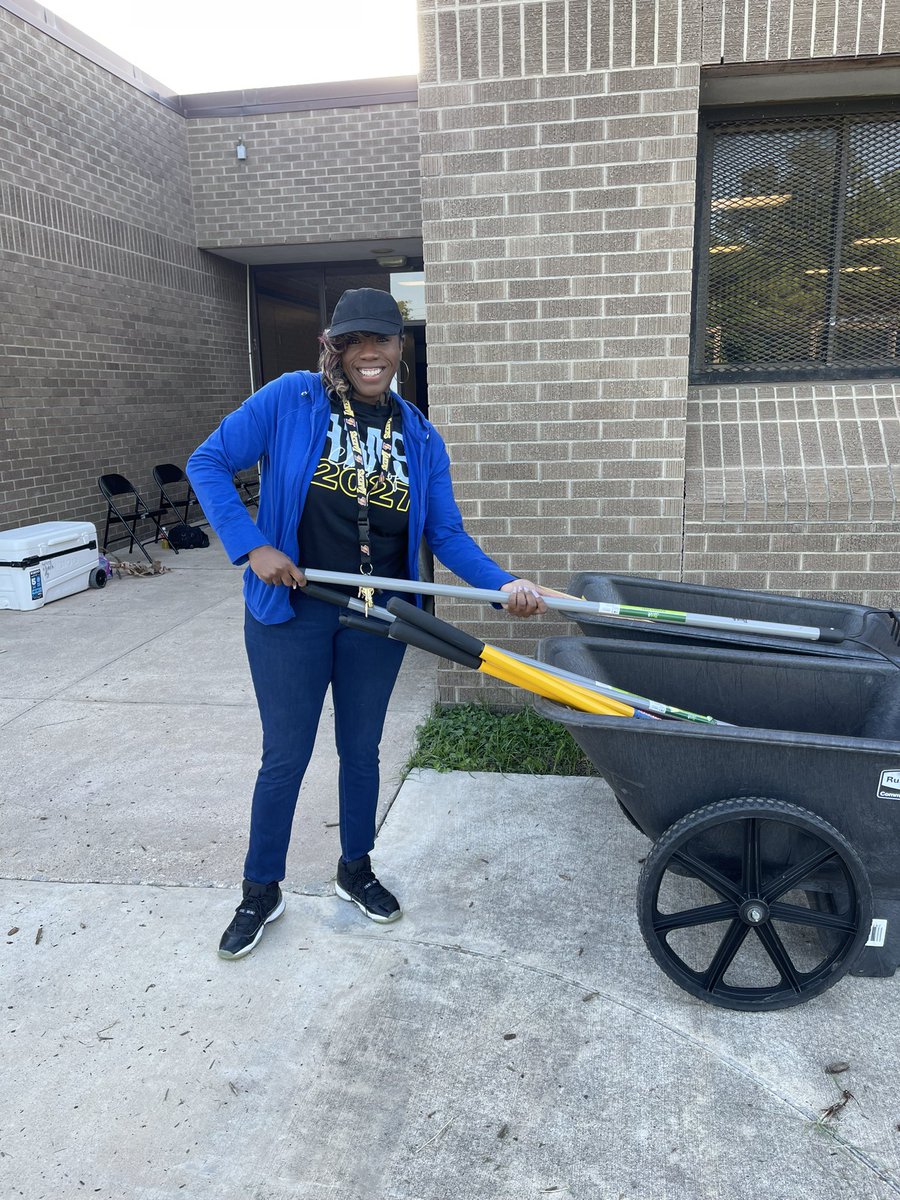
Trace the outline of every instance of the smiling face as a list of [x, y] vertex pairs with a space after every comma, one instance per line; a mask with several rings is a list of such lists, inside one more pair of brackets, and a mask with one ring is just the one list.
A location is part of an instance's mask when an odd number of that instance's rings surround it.
[[345, 347], [341, 354], [341, 365], [356, 399], [375, 404], [388, 390], [391, 381], [398, 369], [401, 357], [401, 340], [399, 336], [393, 335], [359, 332], [344, 335]]

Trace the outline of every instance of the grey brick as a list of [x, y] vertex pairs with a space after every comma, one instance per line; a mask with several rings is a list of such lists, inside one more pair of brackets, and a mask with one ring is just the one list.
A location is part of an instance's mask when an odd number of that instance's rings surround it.
[[[359, 180], [377, 181], [378, 202], [384, 214], [378, 233], [387, 238], [418, 236], [422, 224], [418, 111], [413, 104], [398, 104], [274, 114], [255, 120], [252, 133], [243, 117], [196, 118], [185, 122], [193, 185], [193, 199], [199, 245], [213, 249], [258, 242], [261, 228], [272, 244], [372, 237], [374, 205]], [[460, 128], [457, 152], [473, 144], [472, 128]], [[242, 136], [248, 148], [248, 159], [242, 164], [234, 157], [234, 146]], [[442, 157], [423, 163], [424, 170], [444, 166]], [[439, 139], [444, 155], [448, 134], [428, 134]], [[297, 204], [298, 187], [302, 187], [303, 204]]]
[[10, 237], [0, 235], [6, 371], [0, 378], [5, 437], [0, 443], [0, 472], [7, 484], [0, 507], [0, 528], [54, 519], [85, 519], [102, 527], [106, 512], [95, 479], [106, 470], [125, 474], [151, 499], [150, 467], [162, 461], [181, 461], [247, 390], [244, 268], [197, 251], [185, 123], [179, 115], [0, 9], [0, 29], [7, 79], [21, 100], [17, 129], [0, 162], [0, 226]]

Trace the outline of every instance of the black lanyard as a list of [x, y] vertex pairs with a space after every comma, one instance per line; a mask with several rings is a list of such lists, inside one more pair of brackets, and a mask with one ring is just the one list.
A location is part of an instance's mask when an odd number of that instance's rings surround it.
[[[360, 548], [360, 571], [364, 576], [373, 574], [374, 566], [371, 556], [371, 542], [368, 489], [364, 460], [355, 416], [347, 398], [341, 397], [343, 416], [347, 427], [356, 466], [357, 524]], [[381, 433], [381, 469], [379, 478], [382, 483], [387, 481], [391, 458], [392, 413], [389, 415]], [[359, 597], [365, 602], [367, 612], [374, 602], [374, 588], [360, 584]]]

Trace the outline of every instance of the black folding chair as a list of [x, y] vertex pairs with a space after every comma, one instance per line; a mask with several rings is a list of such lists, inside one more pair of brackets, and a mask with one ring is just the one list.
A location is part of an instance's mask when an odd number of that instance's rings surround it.
[[[158, 504], [160, 512], [164, 512], [167, 508], [172, 511], [180, 522], [190, 525], [189, 516], [192, 505], [203, 516], [199, 503], [183, 470], [173, 463], [155, 465], [152, 470], [153, 479], [159, 488], [159, 499]], [[205, 518], [194, 523], [198, 526], [210, 524]]]
[[[103, 474], [98, 479], [98, 486], [107, 503], [107, 515], [102, 545], [104, 550], [113, 543], [124, 541], [127, 537], [129, 544], [129, 554], [137, 544], [149, 563], [153, 561], [145, 546], [146, 542], [158, 543], [161, 538], [167, 539], [167, 532], [159, 520], [169, 510], [166, 506], [155, 509], [150, 508], [127, 478], [119, 474]], [[155, 530], [155, 537], [142, 539], [137, 535], [137, 524], [143, 521], [151, 522]], [[114, 519], [123, 526], [126, 532], [111, 539], [109, 535], [110, 527]], [[174, 553], [179, 553], [175, 547], [170, 546]]]
[[233, 476], [233, 482], [239, 493], [246, 507], [258, 507], [258, 499], [260, 487], [259, 472], [257, 470], [250, 473], [248, 478], [246, 473]]

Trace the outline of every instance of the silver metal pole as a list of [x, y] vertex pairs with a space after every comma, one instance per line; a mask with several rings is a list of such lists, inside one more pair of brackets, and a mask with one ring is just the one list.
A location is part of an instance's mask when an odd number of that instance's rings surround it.
[[[634, 620], [671, 623], [692, 627], [749, 633], [811, 641], [841, 642], [844, 637], [836, 630], [727, 617], [569, 599], [550, 596], [541, 596], [547, 608], [562, 612]], [[366, 586], [397, 592], [449, 597], [504, 606], [508, 603], [509, 593], [463, 586], [404, 580], [378, 576], [365, 576], [314, 569], [303, 570], [309, 581], [359, 587], [363, 578]]]
[[372, 616], [389, 624], [393, 623], [397, 618], [385, 608], [375, 605], [368, 608], [362, 600], [357, 598], [348, 598], [347, 607], [357, 613], [364, 616]]
[[301, 568], [308, 579], [312, 582], [358, 587], [362, 585], [394, 592], [459, 598], [479, 602], [503, 604], [509, 599], [508, 594], [501, 591], [478, 589], [463, 585], [453, 585], [441, 584], [424, 581], [413, 581], [372, 575], [368, 576], [315, 569]]

